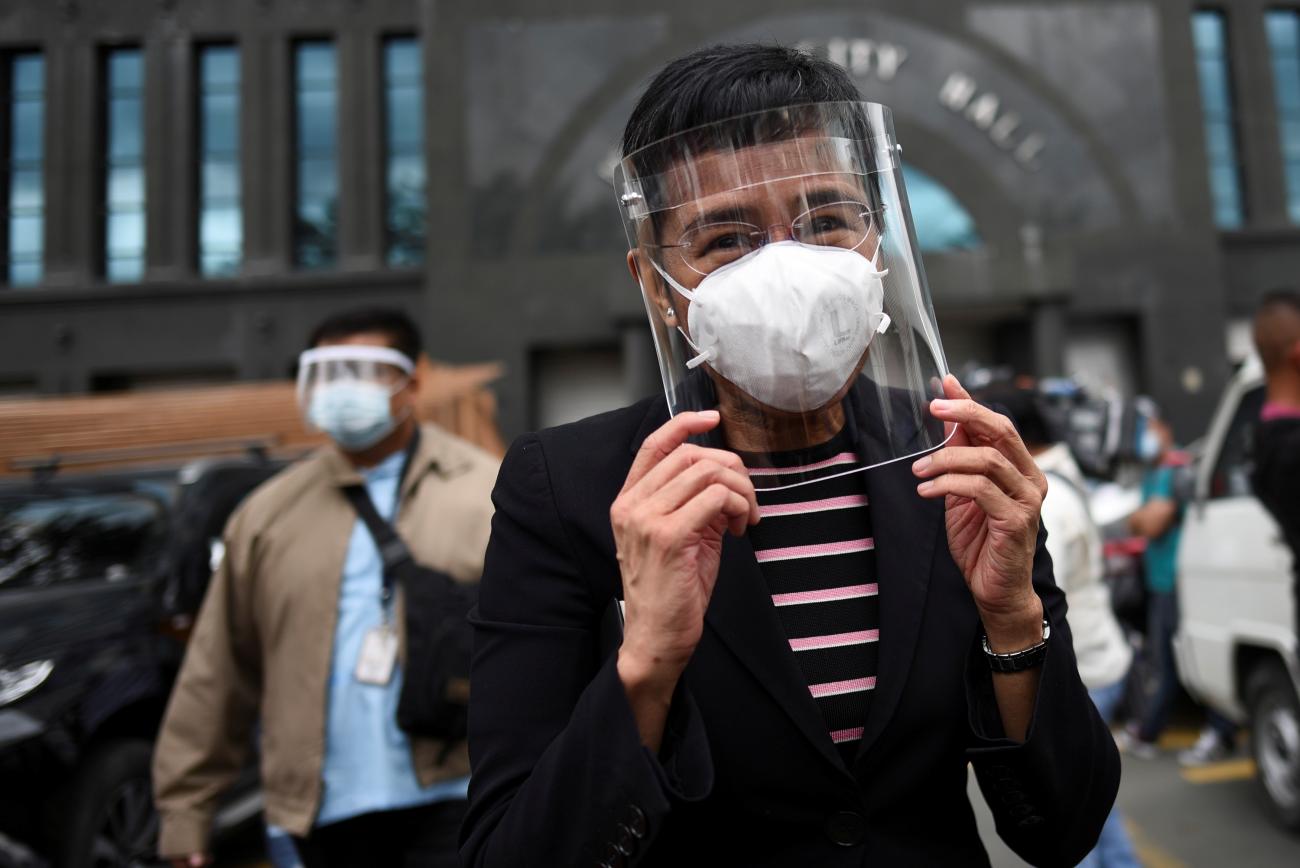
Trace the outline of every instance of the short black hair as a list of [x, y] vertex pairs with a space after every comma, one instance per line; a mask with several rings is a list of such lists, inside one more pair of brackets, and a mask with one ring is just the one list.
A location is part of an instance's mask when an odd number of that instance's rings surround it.
[[1257, 306], [1257, 311], [1272, 310], [1281, 307], [1288, 307], [1300, 314], [1300, 291], [1290, 288], [1277, 288], [1268, 291], [1262, 295]]
[[1269, 291], [1262, 296], [1256, 310], [1253, 327], [1253, 337], [1256, 348], [1266, 372], [1272, 372], [1285, 363], [1290, 350], [1300, 338], [1300, 293], [1290, 288], [1282, 288]]
[[390, 347], [404, 354], [414, 362], [418, 361], [422, 345], [420, 333], [414, 322], [405, 312], [395, 308], [370, 307], [347, 310], [333, 314], [316, 326], [309, 339], [308, 348], [315, 347], [326, 341], [334, 341], [365, 333], [381, 333], [388, 337]]
[[[791, 47], [774, 44], [711, 45], [670, 61], [649, 83], [631, 112], [622, 138], [622, 155], [631, 158], [643, 187], [681, 155], [681, 148], [691, 151], [707, 150], [714, 143], [707, 134], [665, 142], [678, 134], [734, 117], [802, 105], [830, 103], [845, 104], [834, 123], [842, 133], [856, 139], [867, 138], [867, 123], [857, 104], [863, 97], [845, 69], [833, 62]], [[825, 114], [793, 112], [770, 128], [752, 132], [766, 141], [795, 136], [826, 123]], [[663, 147], [648, 147], [661, 142]]]
[[626, 124], [621, 146], [625, 156], [657, 141], [697, 127], [741, 115], [808, 103], [857, 102], [863, 98], [846, 70], [833, 62], [790, 47], [772, 44], [709, 45], [670, 62], [653, 78], [633, 109]]

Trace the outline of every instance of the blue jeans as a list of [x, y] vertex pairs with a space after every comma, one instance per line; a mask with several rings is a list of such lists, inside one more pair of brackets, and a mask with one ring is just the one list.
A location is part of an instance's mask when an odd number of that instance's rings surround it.
[[303, 868], [298, 853], [291, 836], [281, 828], [267, 824], [266, 829], [266, 836], [267, 856], [273, 868]]
[[[1096, 846], [1079, 864], [1079, 868], [1141, 868], [1141, 864], [1137, 857], [1124, 827], [1120, 812], [1116, 806], [1107, 817]], [[1116, 707], [1124, 695], [1125, 677], [1114, 683], [1088, 692], [1103, 721], [1109, 724], [1112, 720]]]
[[1150, 592], [1148, 604], [1148, 626], [1145, 650], [1157, 673], [1157, 685], [1153, 694], [1148, 697], [1137, 735], [1142, 741], [1155, 742], [1166, 725], [1170, 705], [1180, 689], [1173, 648], [1173, 638], [1178, 622], [1177, 600], [1174, 592]]

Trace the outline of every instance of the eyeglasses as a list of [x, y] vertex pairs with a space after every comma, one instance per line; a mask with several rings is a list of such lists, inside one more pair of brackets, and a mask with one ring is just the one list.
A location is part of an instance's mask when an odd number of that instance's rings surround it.
[[884, 205], [873, 208], [859, 201], [841, 201], [818, 206], [800, 214], [790, 224], [774, 224], [765, 229], [751, 223], [736, 221], [715, 222], [692, 227], [682, 234], [675, 244], [651, 244], [647, 246], [675, 250], [688, 268], [704, 275], [737, 260], [771, 242], [774, 231], [781, 230], [792, 240], [804, 245], [858, 249], [878, 228], [878, 216], [884, 209]]

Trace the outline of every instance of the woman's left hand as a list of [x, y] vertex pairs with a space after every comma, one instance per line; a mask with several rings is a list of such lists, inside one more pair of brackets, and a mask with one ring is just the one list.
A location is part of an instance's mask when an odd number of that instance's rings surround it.
[[1031, 583], [1041, 507], [1048, 485], [1010, 420], [975, 402], [951, 374], [943, 382], [945, 399], [935, 399], [930, 406], [933, 417], [958, 426], [947, 446], [913, 464], [913, 473], [922, 481], [917, 492], [926, 499], [945, 498], [945, 522], [949, 548], [967, 583], [994, 651], [1018, 650], [1041, 640], [1042, 605]]

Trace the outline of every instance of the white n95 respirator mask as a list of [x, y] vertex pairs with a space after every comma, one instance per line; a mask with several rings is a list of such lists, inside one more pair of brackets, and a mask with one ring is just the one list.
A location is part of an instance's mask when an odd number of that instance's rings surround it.
[[888, 273], [856, 251], [835, 247], [814, 247], [791, 241], [773, 242], [707, 275], [695, 289], [687, 289], [655, 265], [665, 280], [690, 302], [683, 337], [697, 354], [686, 363], [693, 368], [705, 362], [717, 373], [762, 404], [790, 413], [817, 410], [832, 401], [857, 373], [873, 336], [886, 330], [890, 321], [883, 311], [883, 276]]

